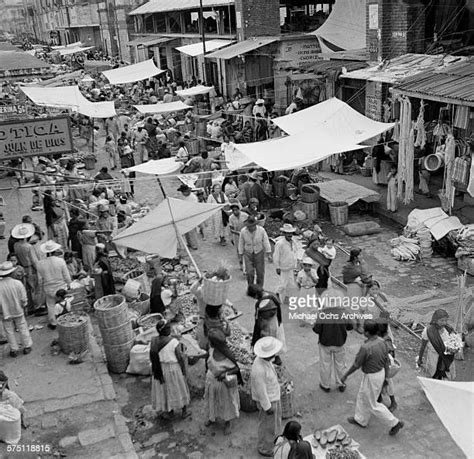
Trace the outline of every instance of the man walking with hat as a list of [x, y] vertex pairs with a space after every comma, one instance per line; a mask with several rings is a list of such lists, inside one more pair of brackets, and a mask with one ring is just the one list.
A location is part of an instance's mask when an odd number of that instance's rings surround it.
[[21, 342], [23, 346], [23, 353], [28, 355], [31, 351], [32, 345], [32, 340], [29, 331], [28, 325], [25, 318], [24, 309], [27, 304], [27, 295], [26, 290], [21, 281], [9, 277], [16, 269], [12, 262], [5, 262], [0, 264], [0, 312], [6, 337], [10, 346], [10, 357], [17, 357], [19, 349], [15, 332], [15, 328], [19, 331]]
[[295, 287], [294, 272], [297, 266], [297, 251], [295, 242], [293, 240], [293, 236], [296, 230], [291, 224], [285, 223], [280, 229], [282, 235], [275, 244], [273, 259], [275, 264], [277, 274], [279, 277], [279, 285], [277, 289], [280, 298], [280, 302], [284, 303], [291, 288]]
[[14, 226], [11, 235], [18, 241], [14, 245], [14, 253], [18, 260], [19, 265], [22, 266], [25, 272], [25, 283], [30, 311], [34, 308], [33, 300], [35, 293], [35, 286], [37, 285], [36, 276], [36, 265], [38, 261], [34, 248], [30, 243], [30, 239], [35, 233], [35, 228], [33, 224], [25, 223]]
[[255, 217], [249, 216], [246, 222], [246, 226], [241, 230], [239, 239], [238, 250], [240, 260], [245, 262], [244, 268], [247, 274], [247, 278], [248, 286], [256, 284], [263, 288], [265, 269], [265, 254], [267, 254], [269, 262], [272, 262], [271, 248], [268, 236], [264, 228], [258, 225]]
[[[180, 184], [182, 185], [176, 190], [181, 193], [180, 199], [190, 202], [194, 203], [198, 203], [198, 197], [194, 194], [189, 186], [184, 184]], [[184, 235], [188, 246], [193, 250], [197, 250], [198, 246], [197, 241], [198, 240], [196, 227]]]
[[254, 351], [257, 356], [252, 365], [250, 377], [252, 399], [257, 402], [259, 410], [258, 441], [258, 451], [261, 456], [273, 457], [273, 452], [274, 440], [281, 431], [281, 395], [280, 386], [274, 366], [272, 362], [282, 347], [282, 342], [275, 338], [270, 336], [266, 336], [258, 340], [255, 344]]
[[56, 301], [56, 292], [61, 289], [68, 289], [71, 282], [70, 274], [64, 259], [59, 257], [58, 253], [62, 245], [50, 240], [41, 245], [42, 252], [45, 253], [47, 258], [39, 261], [37, 267], [39, 285], [43, 287], [46, 297], [46, 303], [48, 310], [49, 328], [54, 330], [56, 327], [55, 305]]

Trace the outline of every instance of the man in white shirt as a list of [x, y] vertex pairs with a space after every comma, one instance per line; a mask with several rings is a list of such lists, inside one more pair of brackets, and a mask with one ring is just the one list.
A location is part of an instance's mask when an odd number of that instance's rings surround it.
[[252, 111], [253, 116], [256, 117], [257, 114], [260, 114], [264, 119], [266, 115], [266, 108], [264, 104], [266, 102], [262, 99], [258, 99], [255, 104]]
[[[184, 184], [183, 184], [176, 190], [181, 193], [180, 199], [194, 203], [198, 203], [197, 197], [192, 191], [190, 187]], [[197, 250], [198, 246], [197, 242], [198, 238], [196, 229], [192, 229], [192, 230], [185, 234], [185, 238], [188, 245], [192, 250]]]
[[141, 163], [148, 161], [148, 155], [147, 150], [145, 146], [148, 140], [148, 133], [142, 126], [138, 126], [137, 131], [133, 135], [132, 146], [138, 154], [140, 159]]
[[271, 252], [271, 248], [268, 236], [263, 227], [258, 225], [255, 217], [249, 215], [245, 227], [241, 230], [239, 239], [238, 250], [239, 258], [245, 262], [245, 270], [247, 274], [247, 281], [249, 286], [255, 284], [263, 288], [265, 268], [265, 252], [268, 256], [269, 263], [272, 261]]
[[284, 303], [288, 293], [289, 289], [295, 287], [294, 273], [297, 263], [297, 255], [296, 244], [293, 240], [293, 236], [296, 230], [291, 224], [284, 224], [280, 230], [283, 236], [278, 239], [275, 245], [273, 257], [277, 274], [279, 277], [279, 285], [277, 289], [281, 303]]
[[257, 402], [259, 410], [258, 441], [258, 451], [260, 455], [268, 457], [273, 457], [273, 453], [274, 439], [281, 433], [281, 394], [279, 381], [273, 363], [275, 357], [282, 348], [282, 342], [272, 336], [267, 336], [259, 339], [255, 344], [254, 351], [257, 357], [252, 365], [250, 377], [252, 399]]

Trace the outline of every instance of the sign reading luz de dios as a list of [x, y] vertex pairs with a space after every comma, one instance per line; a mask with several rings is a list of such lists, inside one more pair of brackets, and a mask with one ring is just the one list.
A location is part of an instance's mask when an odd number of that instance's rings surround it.
[[0, 123], [0, 161], [8, 160], [14, 158], [29, 156], [58, 154], [69, 152], [73, 150], [70, 122], [69, 117], [57, 117], [55, 118], [44, 118], [31, 120], [17, 121], [12, 121]]

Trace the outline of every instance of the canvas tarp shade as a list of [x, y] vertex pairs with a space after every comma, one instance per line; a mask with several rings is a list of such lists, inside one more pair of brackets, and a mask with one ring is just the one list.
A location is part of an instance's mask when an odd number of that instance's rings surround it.
[[150, 160], [144, 163], [134, 166], [125, 170], [131, 171], [154, 175], [169, 175], [175, 173], [179, 171], [183, 164], [176, 161], [175, 158], [163, 158], [165, 159], [154, 160]]
[[137, 38], [128, 42], [127, 45], [130, 46], [151, 46], [159, 44], [168, 42], [174, 39], [175, 38], [165, 37], [140, 37], [142, 38]]
[[[202, 42], [191, 44], [175, 48], [180, 52], [187, 55], [192, 57], [196, 57], [204, 54], [204, 47]], [[206, 40], [205, 44], [206, 52], [212, 51], [234, 43], [233, 41], [225, 40]]]
[[90, 47], [70, 47], [65, 49], [57, 50], [63, 56], [74, 54], [87, 51], [93, 49], [94, 47], [92, 46], [88, 46]]
[[222, 208], [224, 206], [212, 204], [191, 202], [173, 198], [165, 198], [158, 206], [142, 219], [115, 237], [112, 241], [119, 246], [124, 246], [150, 254], [155, 254], [165, 258], [173, 258], [177, 255], [178, 242], [179, 238], [176, 231], [183, 235], [196, 227]]
[[181, 97], [190, 97], [209, 93], [215, 87], [211, 86], [209, 87], [201, 85], [198, 85], [187, 89], [181, 90], [176, 91], [176, 94]]
[[342, 179], [338, 179], [320, 183], [317, 184], [320, 194], [320, 198], [329, 203], [344, 202], [350, 206], [359, 200], [362, 200], [369, 203], [378, 201], [381, 195], [377, 192], [365, 187]]
[[384, 123], [372, 120], [358, 112], [344, 102], [336, 98], [332, 98], [305, 109], [292, 114], [276, 118], [272, 120], [277, 126], [290, 135], [297, 134], [309, 130], [313, 132], [317, 128], [319, 136], [319, 129], [328, 132], [335, 137], [335, 141], [343, 137], [355, 143], [360, 143], [377, 136], [393, 127], [395, 123]]
[[194, 108], [185, 104], [181, 101], [174, 101], [176, 102], [141, 105], [135, 105], [134, 107], [140, 112], [144, 114], [154, 114], [175, 112], [178, 111], [191, 109]]
[[[455, 442], [468, 458], [474, 458], [474, 443], [473, 439], [474, 423], [473, 409], [474, 405], [474, 382], [445, 381], [418, 377], [419, 382], [439, 418]], [[453, 457], [457, 455], [453, 450]]]
[[266, 37], [258, 37], [242, 41], [237, 43], [220, 50], [214, 52], [206, 55], [206, 58], [214, 58], [228, 60], [247, 53], [259, 48], [265, 46], [274, 42], [278, 40], [278, 38]]
[[117, 85], [131, 83], [144, 80], [165, 72], [165, 70], [158, 69], [154, 64], [153, 59], [149, 59], [149, 60], [126, 66], [102, 72], [104, 76], [108, 79], [109, 83]]
[[358, 50], [366, 47], [366, 4], [365, 0], [337, 0], [334, 5], [332, 11], [327, 19], [320, 28], [310, 33], [317, 37], [321, 47], [321, 51], [326, 53], [347, 50]]
[[92, 102], [84, 97], [77, 86], [47, 87], [38, 87], [29, 86], [20, 88], [30, 100], [31, 99], [36, 105], [61, 109], [70, 109], [86, 116], [93, 118], [105, 118], [112, 117], [117, 115], [113, 102]]
[[68, 45], [62, 45], [52, 46], [51, 48], [54, 50], [59, 50], [71, 48], [82, 47], [83, 45], [81, 41], [77, 41], [79, 42], [75, 42]]

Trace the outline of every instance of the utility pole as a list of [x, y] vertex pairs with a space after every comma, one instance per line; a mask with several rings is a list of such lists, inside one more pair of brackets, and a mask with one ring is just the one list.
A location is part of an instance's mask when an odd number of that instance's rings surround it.
[[206, 83], [207, 81], [207, 76], [205, 58], [206, 51], [205, 34], [204, 16], [203, 11], [203, 1], [201, 0], [200, 1], [199, 20], [201, 28], [202, 43], [203, 49], [203, 79]]

